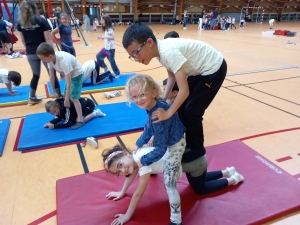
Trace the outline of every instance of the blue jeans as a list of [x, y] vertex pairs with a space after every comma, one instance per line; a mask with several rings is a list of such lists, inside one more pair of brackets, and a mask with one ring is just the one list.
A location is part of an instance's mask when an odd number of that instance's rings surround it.
[[186, 27], [187, 19], [185, 17], [183, 20], [183, 27]]
[[119, 75], [120, 73], [120, 71], [116, 64], [114, 57], [115, 55], [115, 49], [106, 50], [104, 47], [100, 52], [98, 52], [96, 56], [97, 62], [98, 63], [100, 67], [107, 69], [107, 66], [104, 61], [105, 57], [107, 57], [111, 65], [112, 69], [114, 73], [114, 74]]

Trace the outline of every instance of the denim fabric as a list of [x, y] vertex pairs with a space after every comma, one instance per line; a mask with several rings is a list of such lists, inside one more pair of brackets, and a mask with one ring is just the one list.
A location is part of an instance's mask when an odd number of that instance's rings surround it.
[[116, 64], [115, 59], [115, 49], [106, 50], [104, 47], [100, 52], [96, 55], [97, 61], [100, 67], [105, 68], [107, 68], [107, 66], [104, 61], [105, 57], [107, 57], [111, 65], [113, 72], [117, 75], [121, 74], [120, 73], [120, 71]]
[[170, 106], [166, 102], [162, 100], [158, 100], [155, 106], [149, 111], [147, 111], [148, 117], [147, 123], [144, 128], [144, 132], [137, 141], [136, 144], [139, 147], [141, 147], [148, 142], [154, 134], [154, 150], [147, 154], [141, 157], [141, 165], [147, 166], [157, 161], [162, 158], [167, 150], [167, 147], [175, 144], [180, 141], [184, 134], [185, 128], [179, 119], [177, 112], [170, 118], [168, 120], [162, 121], [158, 123], [153, 123], [155, 120], [151, 118], [153, 112], [159, 108], [164, 108], [162, 109], [168, 110]]
[[184, 18], [183, 21], [183, 27], [186, 27], [187, 22], [187, 18]]

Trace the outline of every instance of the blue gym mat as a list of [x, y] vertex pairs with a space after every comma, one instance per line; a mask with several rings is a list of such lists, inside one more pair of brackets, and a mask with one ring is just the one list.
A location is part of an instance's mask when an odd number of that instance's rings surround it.
[[5, 145], [6, 140], [8, 133], [10, 125], [10, 119], [3, 119], [1, 120], [0, 121], [0, 156], [2, 156]]
[[[107, 91], [124, 89], [127, 81], [129, 78], [136, 75], [135, 73], [130, 73], [132, 74], [122, 74], [120, 78], [116, 79], [112, 82], [109, 80], [105, 83], [96, 85], [92, 85], [90, 79], [89, 79], [84, 83], [82, 87], [81, 94], [85, 94], [98, 92], [102, 92]], [[49, 97], [53, 95], [53, 94], [50, 82], [47, 82], [47, 89], [46, 93], [48, 90], [47, 97]], [[61, 93], [64, 94], [65, 94], [65, 80], [60, 80], [60, 85]]]
[[3, 107], [15, 105], [25, 104], [28, 102], [30, 86], [29, 85], [27, 86], [23, 86], [13, 87], [12, 89], [17, 91], [18, 93], [19, 94], [15, 96], [11, 96], [8, 91], [6, 87], [4, 88], [0, 88], [0, 107]]
[[79, 142], [84, 140], [88, 137], [92, 136], [96, 138], [112, 135], [115, 135], [127, 132], [135, 131], [143, 129], [147, 118], [146, 111], [139, 108], [133, 103], [130, 107], [124, 102], [119, 103], [108, 104], [96, 106], [96, 108], [100, 108], [102, 112], [106, 113], [106, 117], [97, 117], [88, 122], [82, 127], [76, 130], [72, 130], [69, 128], [51, 130], [43, 127], [45, 123], [49, 122], [53, 117], [53, 115], [46, 113], [31, 114], [26, 116], [24, 122], [18, 144], [18, 150], [32, 150], [49, 147], [50, 146], [64, 145], [70, 143]]

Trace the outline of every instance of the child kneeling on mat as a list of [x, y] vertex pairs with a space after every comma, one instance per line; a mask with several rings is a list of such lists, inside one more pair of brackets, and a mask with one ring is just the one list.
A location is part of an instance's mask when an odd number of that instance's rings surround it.
[[[138, 184], [127, 211], [126, 214], [117, 214], [117, 217], [112, 224], [125, 224], [132, 216], [145, 190], [150, 179], [151, 174], [163, 174], [165, 169], [164, 165], [167, 160], [167, 153], [160, 159], [154, 163], [150, 164], [150, 165], [139, 168], [138, 163], [139, 159], [155, 150], [154, 147], [143, 147], [138, 150], [136, 154], [132, 154], [118, 145], [112, 148], [104, 150], [102, 154], [104, 162], [105, 169], [109, 172], [118, 176], [127, 176], [121, 191], [115, 192], [111, 192], [106, 195], [106, 199], [111, 199], [115, 201], [123, 198], [126, 192], [138, 173], [139, 175], [139, 180]], [[235, 167], [231, 166], [219, 171], [211, 171], [207, 173], [205, 185], [209, 187], [214, 191], [233, 185], [236, 185], [244, 180], [243, 176], [236, 171]], [[190, 173], [196, 175], [201, 174], [206, 168], [207, 164], [202, 162], [204, 161], [200, 158], [188, 163], [181, 163], [174, 171], [178, 169], [179, 173], [174, 182], [180, 178], [183, 172]], [[192, 188], [197, 192], [203, 188], [201, 183]], [[226, 185], [222, 187], [218, 188], [216, 183], [220, 182], [226, 183]], [[183, 224], [173, 222], [172, 224]], [[219, 179], [224, 178], [226, 179]]]
[[10, 71], [6, 69], [0, 69], [0, 83], [4, 83], [7, 87], [9, 94], [13, 96], [18, 95], [17, 91], [13, 90], [12, 89], [12, 82], [14, 86], [19, 86], [21, 82], [21, 77], [20, 73], [19, 73], [15, 71]]
[[[72, 126], [77, 120], [78, 116], [74, 105], [71, 100], [70, 103], [70, 107], [65, 107], [64, 104], [65, 100], [64, 98], [60, 98], [53, 101], [53, 100], [48, 101], [45, 105], [45, 107], [46, 111], [55, 116], [56, 116], [54, 119], [44, 125], [45, 128], [54, 129], [64, 128]], [[100, 111], [100, 109], [95, 109], [95, 105], [93, 101], [91, 99], [87, 98], [80, 98], [79, 101], [81, 105], [82, 110], [82, 114], [84, 118], [84, 122], [86, 122], [94, 118], [95, 117], [103, 117], [107, 115]]]
[[99, 74], [100, 70], [100, 66], [99, 65], [96, 61], [92, 60], [89, 60], [82, 65], [83, 71], [83, 77], [82, 84], [88, 80], [90, 78], [91, 80], [91, 84], [94, 85], [105, 83], [106, 83], [109, 79], [112, 83], [114, 78], [110, 71], [106, 71], [105, 73], [101, 74]]

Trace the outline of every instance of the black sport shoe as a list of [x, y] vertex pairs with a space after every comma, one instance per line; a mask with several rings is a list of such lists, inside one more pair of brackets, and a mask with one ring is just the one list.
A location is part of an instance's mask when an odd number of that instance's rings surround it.
[[33, 105], [38, 104], [42, 102], [42, 99], [38, 99], [37, 97], [31, 97], [30, 99], [29, 97], [28, 104], [29, 105]]

